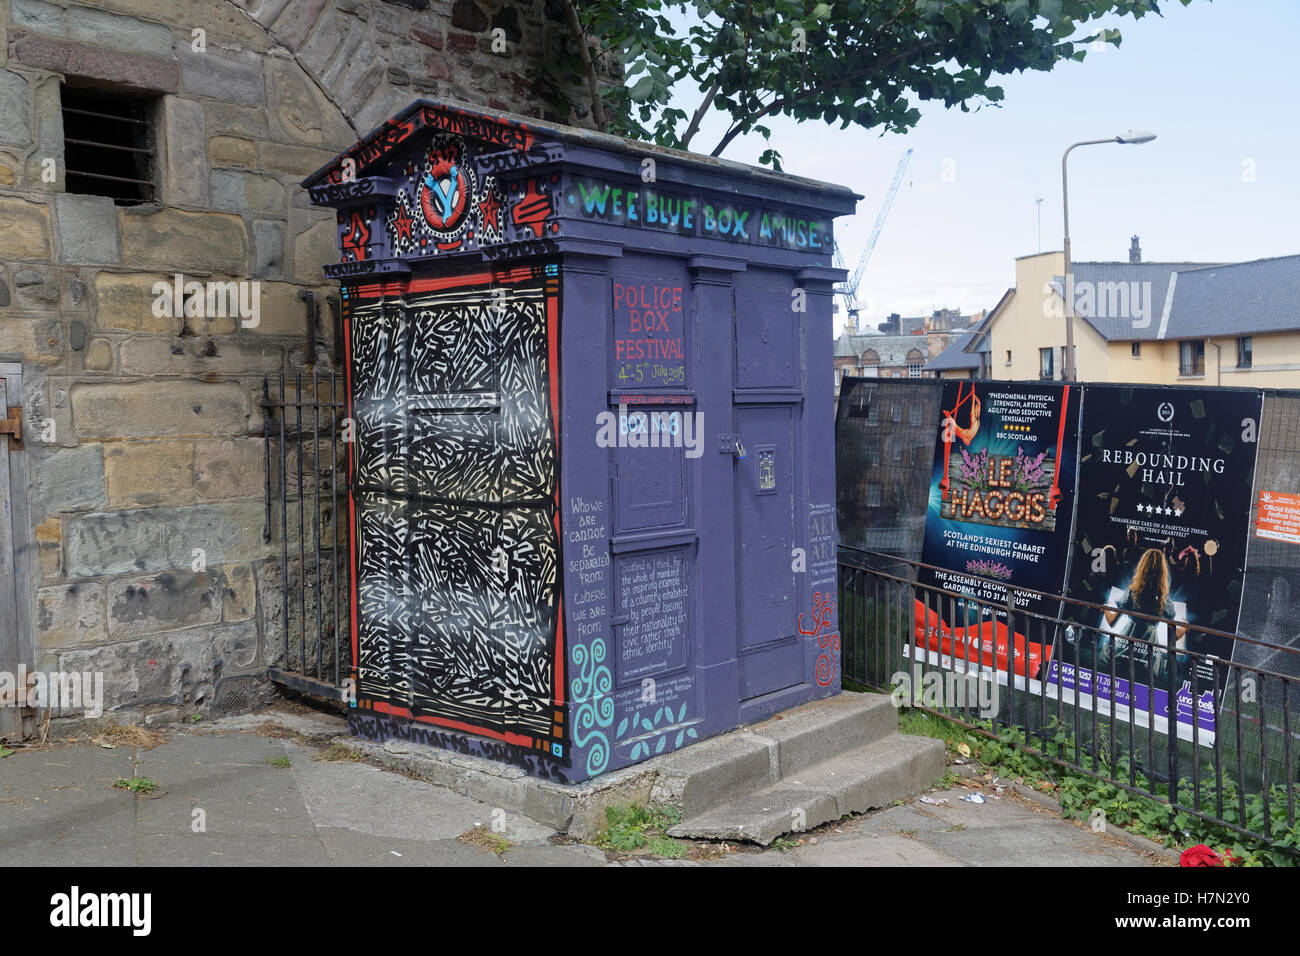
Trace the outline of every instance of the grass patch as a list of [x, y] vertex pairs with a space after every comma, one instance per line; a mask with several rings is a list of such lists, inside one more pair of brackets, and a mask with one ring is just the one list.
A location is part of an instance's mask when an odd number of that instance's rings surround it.
[[0, 745], [0, 759], [7, 757], [16, 752], [11, 749], [7, 749]]
[[604, 849], [618, 853], [628, 854], [643, 850], [660, 857], [677, 858], [687, 855], [689, 850], [688, 846], [667, 836], [666, 830], [681, 821], [680, 812], [671, 807], [647, 807], [636, 805], [614, 805], [606, 808], [606, 826], [597, 839], [597, 845]]
[[113, 788], [138, 794], [153, 794], [157, 789], [157, 783], [151, 779], [146, 777], [135, 776], [130, 778], [120, 778], [114, 782]]
[[515, 845], [510, 840], [485, 826], [479, 825], [462, 834], [458, 838], [461, 842], [488, 850], [499, 857]]
[[276, 756], [278, 757], [269, 758], [268, 763], [273, 767], [281, 769], [288, 769], [291, 765], [291, 760], [286, 756]]

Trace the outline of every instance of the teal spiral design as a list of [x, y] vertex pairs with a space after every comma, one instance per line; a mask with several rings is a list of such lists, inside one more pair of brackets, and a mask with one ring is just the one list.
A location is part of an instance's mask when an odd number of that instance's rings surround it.
[[579, 747], [588, 747], [586, 764], [587, 772], [593, 776], [602, 772], [608, 764], [610, 753], [609, 739], [606, 730], [613, 724], [614, 704], [612, 696], [612, 673], [604, 663], [606, 650], [603, 638], [597, 637], [589, 647], [579, 645], [574, 648], [573, 658], [579, 674], [571, 683], [573, 699], [577, 706], [575, 714], [574, 744]]

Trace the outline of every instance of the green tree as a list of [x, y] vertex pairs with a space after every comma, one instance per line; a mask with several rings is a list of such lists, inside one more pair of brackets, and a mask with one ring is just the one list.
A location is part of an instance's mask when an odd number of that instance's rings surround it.
[[[1100, 17], [1160, 15], [1159, 0], [563, 0], [572, 41], [533, 73], [539, 89], [559, 112], [591, 115], [598, 128], [675, 148], [689, 148], [709, 110], [721, 110], [729, 119], [728, 129], [710, 153], [720, 156], [738, 135], [754, 132], [771, 139], [763, 120], [776, 115], [891, 131], [906, 131], [919, 121], [918, 101], [938, 100], [966, 111], [1002, 101], [1004, 92], [995, 79], [1018, 71], [1051, 69], [1063, 59], [1082, 60], [1094, 44], [1121, 44], [1119, 30], [1099, 28]], [[669, 104], [677, 86], [699, 90], [698, 107], [690, 113]], [[586, 100], [570, 101], [560, 90], [574, 75], [586, 78]], [[780, 155], [769, 146], [759, 160], [780, 167]], [[623, 83], [600, 83], [598, 77], [616, 75], [621, 67]]]

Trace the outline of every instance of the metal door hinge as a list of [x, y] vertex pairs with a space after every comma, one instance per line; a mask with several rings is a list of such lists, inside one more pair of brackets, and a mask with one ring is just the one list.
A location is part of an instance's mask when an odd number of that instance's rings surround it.
[[21, 447], [23, 438], [22, 423], [23, 419], [22, 408], [18, 406], [10, 406], [8, 410], [8, 417], [0, 421], [0, 434], [7, 434], [11, 436], [13, 447]]

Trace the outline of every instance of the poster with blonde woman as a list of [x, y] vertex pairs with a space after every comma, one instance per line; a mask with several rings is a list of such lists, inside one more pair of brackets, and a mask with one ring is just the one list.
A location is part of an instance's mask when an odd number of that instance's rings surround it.
[[1111, 705], [1133, 710], [1139, 726], [1153, 720], [1157, 730], [1165, 730], [1172, 710], [1181, 735], [1212, 743], [1225, 663], [1232, 655], [1232, 641], [1211, 632], [1235, 632], [1240, 612], [1262, 394], [1253, 390], [1091, 385], [1082, 408], [1077, 509], [1068, 572], [1066, 620], [1049, 671], [1048, 682], [1078, 693], [1082, 707], [1106, 713]]

